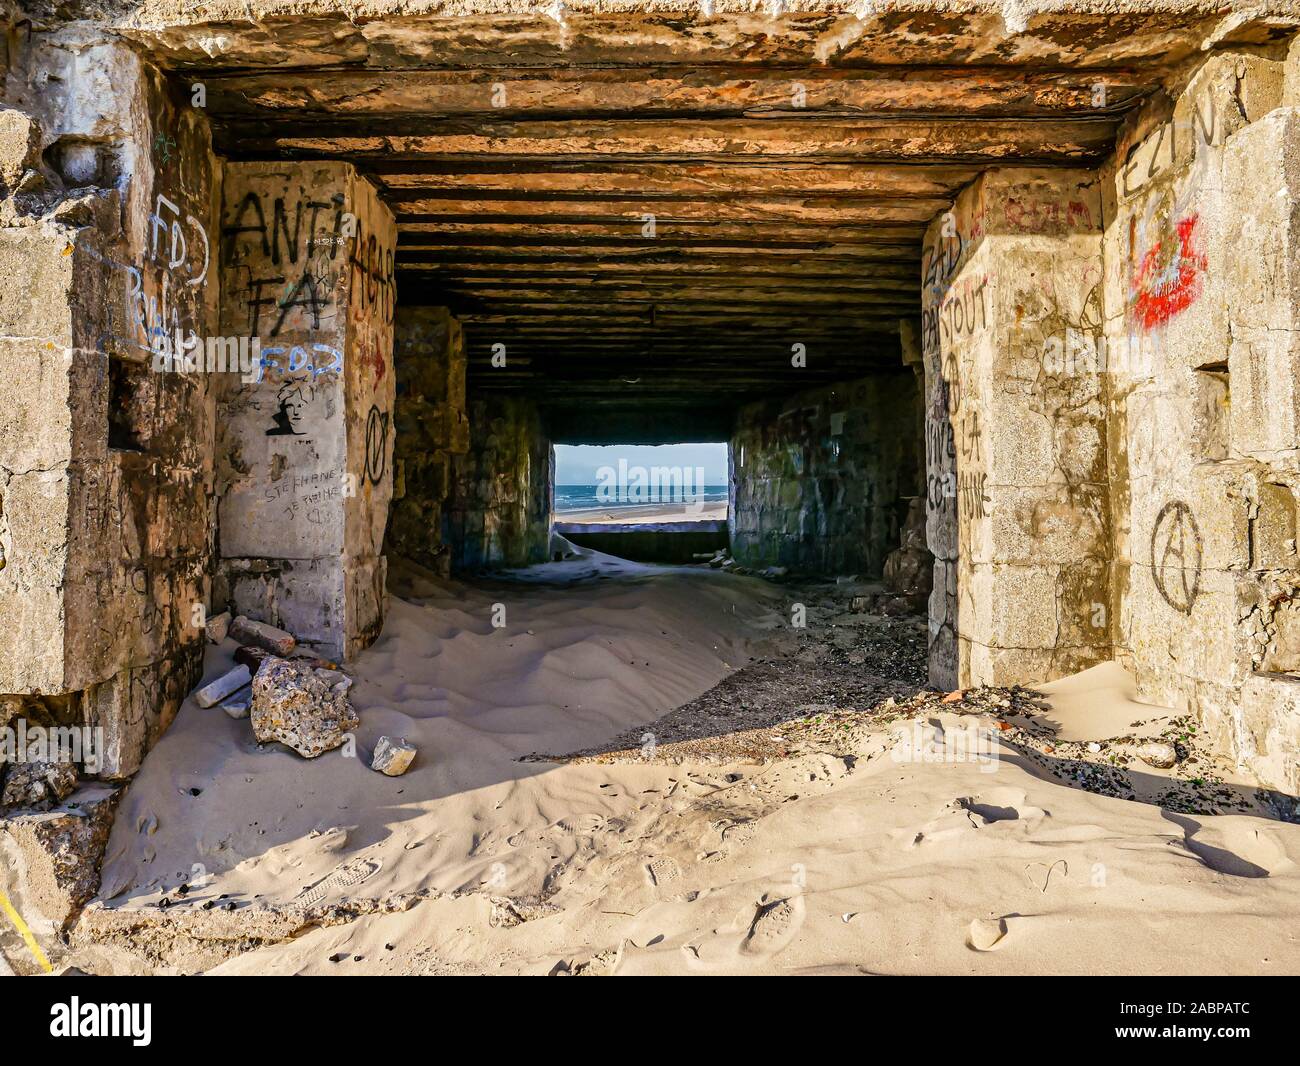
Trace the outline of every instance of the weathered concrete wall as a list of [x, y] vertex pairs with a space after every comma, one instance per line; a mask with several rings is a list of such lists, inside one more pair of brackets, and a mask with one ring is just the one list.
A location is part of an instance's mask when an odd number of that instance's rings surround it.
[[394, 375], [392, 369], [395, 225], [392, 214], [349, 163], [238, 163], [226, 168], [221, 232], [222, 324], [226, 335], [259, 339], [262, 354], [255, 380], [230, 382], [219, 407], [221, 592], [239, 613], [286, 628], [327, 655], [350, 658], [377, 636], [383, 620], [385, 565], [381, 550], [392, 486]]
[[394, 476], [394, 497], [386, 540], [386, 551], [411, 559], [446, 577], [450, 568], [450, 549], [443, 541], [443, 514], [451, 489], [452, 456], [466, 453], [470, 443], [465, 393], [466, 362], [461, 324], [444, 307], [400, 307], [396, 311], [394, 352], [396, 381]]
[[451, 548], [451, 566], [456, 569], [527, 565], [548, 559], [553, 477], [553, 451], [536, 404], [525, 398], [495, 397], [471, 400], [469, 414], [469, 451], [452, 459], [453, 494], [444, 516], [443, 541]]
[[207, 599], [212, 546], [213, 379], [172, 365], [176, 334], [203, 337], [215, 331], [217, 288], [209, 253], [219, 181], [204, 114], [119, 43], [104, 43], [75, 26], [54, 37], [30, 36], [13, 55], [3, 94], [15, 110], [0, 112], [4, 146], [0, 227], [0, 367], [9, 392], [0, 413], [0, 608], [6, 631], [0, 646], [0, 694], [75, 694], [61, 705], [67, 718], [104, 729], [102, 777], [128, 777], [179, 706], [201, 670], [202, 608]]
[[758, 567], [777, 565], [814, 573], [880, 575], [887, 552], [896, 547], [909, 496], [917, 494], [920, 464], [915, 415], [920, 402], [913, 373], [900, 371], [799, 393], [786, 400], [751, 404], [738, 412], [730, 449], [732, 491], [728, 515], [733, 557], [743, 565]]
[[1300, 788], [1300, 646], [1292, 623], [1300, 597], [1300, 558], [1295, 545], [1300, 479], [1300, 110], [1294, 92], [1300, 53], [1293, 49], [1289, 65], [1251, 55], [1213, 55], [1174, 101], [1153, 104], [1132, 121], [1104, 178], [1106, 202], [1106, 331], [1110, 372], [1111, 472], [1116, 549], [1117, 654], [1136, 674], [1143, 697], [1197, 713], [1218, 743], [1266, 781], [1294, 793]]
[[931, 680], [948, 687], [1035, 681], [1060, 676], [1109, 658], [1109, 549], [1104, 386], [1096, 367], [1082, 363], [1067, 373], [1061, 369], [1066, 353], [1097, 339], [1101, 325], [1101, 215], [1098, 191], [1091, 173], [1005, 169], [988, 172], [960, 195], [953, 211], [935, 220], [924, 243], [923, 344], [926, 378], [927, 540], [936, 558], [931, 607]]

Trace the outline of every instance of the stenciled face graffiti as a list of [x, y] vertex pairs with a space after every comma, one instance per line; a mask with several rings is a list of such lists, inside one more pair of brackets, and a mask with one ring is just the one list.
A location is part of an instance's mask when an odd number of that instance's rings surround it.
[[267, 436], [290, 435], [302, 435], [305, 430], [305, 421], [307, 410], [315, 398], [315, 387], [308, 382], [301, 380], [288, 380], [282, 383], [277, 393], [278, 408], [273, 417], [273, 426], [265, 432]]

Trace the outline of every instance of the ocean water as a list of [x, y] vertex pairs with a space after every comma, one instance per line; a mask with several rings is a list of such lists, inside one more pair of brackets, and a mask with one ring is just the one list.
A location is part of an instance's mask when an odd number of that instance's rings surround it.
[[594, 485], [556, 485], [554, 489], [554, 505], [557, 513], [598, 509], [613, 511], [659, 503], [675, 505], [707, 504], [728, 501], [728, 489], [727, 485], [704, 486], [697, 492], [685, 495], [685, 500], [666, 489], [661, 493], [647, 491], [640, 494], [628, 490], [626, 498], [618, 498], [616, 494], [607, 490], [603, 495], [614, 498], [602, 498], [598, 493], [598, 486]]

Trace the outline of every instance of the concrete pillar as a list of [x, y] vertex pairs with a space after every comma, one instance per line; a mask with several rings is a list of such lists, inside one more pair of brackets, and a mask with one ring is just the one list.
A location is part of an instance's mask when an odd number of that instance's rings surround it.
[[201, 673], [203, 616], [211, 557], [213, 382], [206, 374], [178, 372], [168, 361], [176, 334], [203, 337], [215, 332], [216, 280], [209, 254], [218, 180], [204, 113], [118, 42], [87, 40], [84, 27], [26, 38], [11, 58], [0, 117], [0, 276], [0, 372], [7, 386], [0, 414], [0, 694], [43, 698], [66, 723], [99, 727], [103, 746], [93, 772], [112, 779], [131, 775]]
[[931, 680], [946, 687], [1040, 681], [1083, 668], [1109, 657], [1109, 552], [1104, 389], [1095, 354], [1101, 330], [1101, 217], [1098, 191], [1090, 173], [1008, 170], [987, 173], [960, 195], [953, 211], [935, 220], [925, 237], [922, 342], [926, 381], [927, 540], [936, 560], [931, 602]]
[[396, 314], [394, 352], [396, 379], [394, 497], [385, 550], [408, 558], [446, 577], [450, 568], [450, 549], [442, 540], [443, 515], [451, 492], [451, 456], [464, 454], [469, 448], [469, 426], [466, 408], [466, 360], [461, 325], [444, 307], [398, 307]]
[[370, 184], [347, 163], [233, 163], [225, 169], [220, 249], [223, 334], [260, 343], [260, 359], [251, 380], [230, 382], [218, 406], [219, 517], [222, 590], [237, 612], [284, 627], [326, 656], [350, 658], [377, 636], [383, 620], [385, 563], [381, 550], [392, 486], [394, 380], [393, 346], [395, 221]]

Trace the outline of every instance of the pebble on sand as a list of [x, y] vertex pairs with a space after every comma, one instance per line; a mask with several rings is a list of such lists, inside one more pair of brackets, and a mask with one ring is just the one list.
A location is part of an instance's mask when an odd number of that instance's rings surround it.
[[1139, 759], [1153, 767], [1167, 769], [1177, 765], [1177, 752], [1174, 745], [1164, 742], [1152, 741], [1143, 744], [1138, 748], [1136, 753]]
[[417, 753], [417, 747], [404, 739], [396, 739], [382, 735], [376, 745], [371, 763], [371, 768], [388, 776], [399, 776], [405, 773], [413, 762]]

